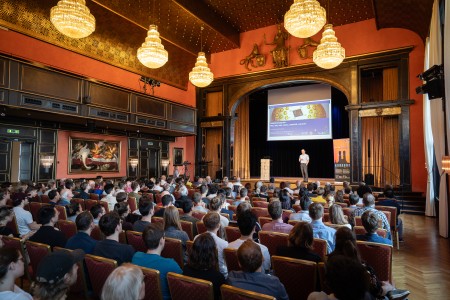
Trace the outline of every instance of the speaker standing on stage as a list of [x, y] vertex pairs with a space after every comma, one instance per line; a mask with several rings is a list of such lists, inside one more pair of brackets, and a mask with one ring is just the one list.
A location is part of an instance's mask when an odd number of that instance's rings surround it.
[[303, 181], [308, 182], [308, 172], [307, 167], [309, 163], [309, 155], [307, 154], [306, 153], [304, 149], [301, 150], [301, 154], [299, 157], [300, 166], [303, 179]]

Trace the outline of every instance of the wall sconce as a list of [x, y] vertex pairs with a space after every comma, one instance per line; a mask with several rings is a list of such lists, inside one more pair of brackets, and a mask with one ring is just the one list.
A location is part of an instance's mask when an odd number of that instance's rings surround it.
[[450, 173], [450, 156], [443, 156], [442, 159], [442, 171], [448, 174]]
[[168, 159], [161, 159], [161, 166], [164, 166], [162, 167], [167, 168], [170, 163], [170, 160]]
[[41, 156], [40, 161], [41, 165], [44, 167], [45, 171], [45, 173], [48, 173], [50, 168], [52, 167], [54, 160], [54, 156], [52, 155], [48, 155], [46, 156]]
[[135, 171], [135, 170], [138, 165], [138, 159], [136, 158], [130, 158], [129, 161], [130, 166], [131, 166], [133, 171]]

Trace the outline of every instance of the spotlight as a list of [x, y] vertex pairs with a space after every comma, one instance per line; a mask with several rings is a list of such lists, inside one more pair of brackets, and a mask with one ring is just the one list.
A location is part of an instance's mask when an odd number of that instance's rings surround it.
[[443, 97], [444, 93], [444, 75], [443, 64], [439, 65], [435, 65], [430, 68], [424, 72], [416, 76], [427, 83], [420, 86], [416, 87], [416, 94], [428, 94], [429, 100]]
[[144, 83], [143, 89], [144, 91], [144, 93], [146, 93], [147, 87], [147, 85], [150, 85], [152, 90], [152, 95], [154, 95], [154, 88], [156, 87], [160, 87], [161, 84], [160, 81], [146, 77], [142, 76], [140, 77], [140, 81]]

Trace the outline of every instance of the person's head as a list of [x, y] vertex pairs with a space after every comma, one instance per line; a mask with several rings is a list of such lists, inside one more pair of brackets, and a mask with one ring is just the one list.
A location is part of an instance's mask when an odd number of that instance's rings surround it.
[[44, 300], [64, 299], [69, 287], [75, 283], [77, 279], [78, 262], [81, 262], [84, 258], [84, 251], [79, 249], [71, 251], [55, 251], [43, 257], [37, 268], [36, 275], [36, 279], [33, 288], [34, 293], [33, 294], [37, 299]]
[[349, 199], [350, 205], [355, 205], [359, 202], [359, 198], [358, 194], [352, 193], [349, 195]]
[[323, 216], [324, 211], [324, 207], [319, 203], [312, 203], [309, 207], [309, 213], [312, 220], [318, 220], [322, 218]]
[[308, 196], [308, 195], [304, 194], [306, 195], [303, 195], [300, 199], [300, 203], [301, 209], [305, 211], [309, 209], [309, 205], [310, 206], [312, 202]]
[[344, 201], [344, 191], [342, 190], [338, 190], [337, 192], [336, 190], [335, 197], [335, 201], [338, 202], [343, 203]]
[[385, 190], [384, 193], [383, 193], [386, 198], [395, 198], [395, 195], [393, 189], [387, 189], [389, 190]]
[[329, 258], [326, 264], [326, 268], [325, 283], [337, 299], [356, 300], [361, 300], [365, 298], [365, 294], [369, 289], [369, 277], [368, 273], [361, 263], [358, 262], [342, 255], [336, 255]]
[[251, 206], [249, 202], [245, 201], [246, 202], [241, 202], [238, 206], [236, 210], [237, 219], [240, 215], [244, 212], [248, 210], [251, 210]]
[[93, 219], [94, 219], [92, 215], [89, 211], [84, 211], [77, 216], [75, 221], [76, 225], [78, 231], [86, 231], [94, 226]]
[[212, 195], [216, 195], [218, 191], [218, 188], [214, 185], [212, 185], [209, 189], [209, 194]]
[[203, 271], [205, 270], [214, 269], [218, 264], [218, 256], [217, 251], [216, 244], [213, 237], [208, 233], [205, 233], [198, 235], [194, 241], [191, 251], [189, 255], [189, 266], [195, 269]]
[[101, 300], [119, 300], [128, 299], [139, 300], [144, 298], [145, 294], [145, 289], [144, 276], [142, 270], [138, 266], [128, 263], [124, 263], [113, 271], [108, 277], [103, 286], [101, 296]]
[[188, 190], [186, 186], [182, 186], [179, 188], [179, 192], [181, 196], [188, 196]]
[[10, 198], [10, 194], [8, 190], [6, 189], [2, 189], [4, 190], [0, 190], [0, 206], [2, 205], [6, 205], [8, 199], [9, 200]]
[[90, 211], [94, 219], [100, 219], [105, 213], [105, 208], [100, 204], [96, 204], [91, 207]]
[[16, 193], [12, 195], [13, 206], [16, 207], [27, 204], [28, 203], [28, 199], [25, 194], [21, 193]]
[[201, 195], [202, 194], [206, 194], [208, 192], [208, 188], [207, 185], [202, 185], [200, 188]]
[[104, 192], [108, 195], [112, 193], [114, 189], [114, 185], [112, 184], [106, 184], [104, 187]]
[[182, 204], [183, 213], [186, 214], [190, 213], [192, 210], [193, 206], [193, 202], [191, 201], [184, 201], [183, 206]]
[[374, 213], [370, 210], [366, 210], [361, 217], [362, 223], [367, 233], [375, 233], [377, 230], [379, 223], [379, 219], [375, 213]]
[[158, 248], [159, 247], [161, 247], [161, 251], [164, 246], [164, 231], [161, 225], [162, 224], [155, 223], [151, 223], [144, 229], [142, 237], [144, 242], [146, 246], [149, 250], [154, 250]]
[[213, 231], [218, 229], [220, 225], [220, 215], [216, 212], [210, 212], [206, 214], [203, 219], [203, 222], [205, 226], [208, 231]]
[[356, 242], [356, 237], [353, 231], [346, 227], [341, 227], [337, 229], [335, 236], [335, 249], [333, 253], [343, 255], [347, 257], [351, 258], [360, 262], [361, 261], [359, 253]]
[[343, 225], [348, 224], [348, 222], [344, 215], [342, 207], [339, 205], [335, 204], [329, 207], [329, 212], [330, 222], [333, 224], [339, 225]]
[[270, 202], [268, 206], [268, 211], [270, 215], [273, 220], [276, 220], [280, 218], [282, 214], [282, 206], [281, 202], [277, 200], [274, 200]]
[[196, 205], [201, 202], [202, 198], [202, 195], [198, 192], [196, 192], [195, 194], [194, 192], [193, 201], [195, 204]]
[[122, 222], [119, 216], [116, 212], [109, 212], [102, 216], [99, 221], [99, 226], [102, 233], [107, 237], [111, 236], [116, 233], [120, 233], [122, 230], [122, 226], [121, 224]]
[[214, 198], [210, 200], [209, 207], [210, 210], [216, 212], [220, 210], [222, 205], [222, 199], [221, 201], [220, 197], [214, 197]]
[[14, 211], [11, 208], [7, 206], [3, 206], [1, 207], [0, 208], [0, 224], [5, 225], [12, 220], [14, 215]]
[[72, 189], [72, 188], [74, 185], [73, 181], [71, 180], [66, 180], [64, 184], [64, 187], [67, 189]]
[[239, 194], [241, 198], [245, 198], [248, 194], [248, 190], [245, 188], [241, 188], [239, 192]]
[[161, 200], [163, 207], [166, 207], [172, 203], [173, 199], [170, 195], [164, 195]]
[[360, 198], [363, 198], [364, 194], [368, 193], [372, 193], [372, 191], [370, 187], [368, 186], [363, 182], [361, 182], [357, 190], [357, 193]]
[[180, 222], [179, 213], [178, 209], [174, 206], [168, 206], [164, 211], [164, 228], [165, 230], [169, 228], [170, 227], [174, 227], [178, 229], [178, 230], [182, 230]]
[[281, 190], [279, 197], [280, 201], [283, 203], [287, 202], [290, 203], [290, 196], [289, 192], [285, 189]]
[[128, 215], [130, 211], [129, 207], [127, 202], [119, 202], [114, 205], [114, 211], [117, 212], [117, 213], [122, 220], [124, 220]]
[[4, 247], [0, 249], [0, 282], [4, 282], [5, 280], [9, 279], [13, 282], [24, 274], [24, 259], [21, 254], [17, 249]]
[[308, 192], [312, 192], [314, 189], [314, 184], [311, 182], [310, 181], [307, 185], [307, 188]]
[[67, 216], [70, 217], [74, 216], [82, 212], [82, 208], [80, 204], [76, 202], [71, 202], [67, 207], [66, 212], [67, 210]]
[[46, 225], [51, 223], [52, 225], [56, 223], [57, 222], [59, 213], [56, 208], [50, 205], [45, 205], [40, 208], [38, 212], [38, 218], [39, 224]]
[[363, 196], [363, 203], [365, 207], [371, 207], [375, 205], [375, 198], [373, 194], [371, 193], [365, 193]]
[[138, 208], [141, 215], [145, 217], [146, 216], [152, 215], [152, 213], [154, 209], [154, 203], [147, 197], [142, 196], [139, 200], [139, 208]]
[[313, 231], [312, 227], [309, 223], [305, 222], [298, 222], [293, 228], [289, 234], [289, 238], [288, 239], [291, 246], [298, 248], [302, 247], [303, 248], [312, 249], [313, 241]]
[[247, 210], [240, 214], [237, 220], [237, 222], [240, 232], [242, 236], [247, 236], [251, 235], [255, 228], [257, 221], [257, 219], [255, 215], [249, 210]]
[[137, 181], [133, 181], [131, 184], [131, 189], [134, 191], [140, 187], [139, 183]]
[[251, 240], [246, 240], [238, 249], [237, 253], [238, 259], [239, 264], [242, 270], [242, 271], [252, 273], [256, 272], [261, 266], [263, 262], [263, 257], [260, 246]]
[[123, 192], [120, 192], [116, 194], [116, 201], [119, 203], [123, 202], [127, 200], [127, 193]]
[[305, 149], [301, 149], [301, 153], [303, 154], [307, 153], [305, 151]]
[[53, 202], [58, 202], [59, 198], [60, 200], [60, 195], [58, 191], [58, 190], [54, 189], [56, 190], [51, 190], [48, 194], [49, 200]]

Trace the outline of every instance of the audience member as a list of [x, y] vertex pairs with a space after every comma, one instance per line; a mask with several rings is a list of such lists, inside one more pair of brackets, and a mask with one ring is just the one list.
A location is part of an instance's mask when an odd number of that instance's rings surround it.
[[207, 211], [209, 210], [205, 208], [205, 204], [202, 199], [202, 195], [200, 193], [196, 192], [197, 193], [194, 193], [193, 201], [195, 205], [194, 204], [193, 210], [198, 211], [205, 213], [209, 212]]
[[283, 222], [282, 217], [282, 206], [281, 202], [277, 200], [274, 200], [270, 202], [268, 207], [268, 211], [272, 219], [272, 221], [263, 225], [262, 230], [267, 231], [271, 231], [284, 233], [288, 233], [292, 230], [293, 226], [289, 224]]
[[161, 208], [157, 211], [154, 214], [155, 217], [163, 217], [164, 213], [164, 211], [168, 206], [172, 206], [173, 204], [173, 200], [171, 196], [170, 195], [166, 195], [161, 198], [162, 205], [163, 207]]
[[146, 227], [151, 223], [151, 219], [154, 214], [154, 204], [148, 197], [144, 196], [140, 199], [139, 204], [139, 211], [142, 217], [141, 220], [136, 221], [133, 225], [133, 229], [134, 231], [143, 232]]
[[103, 286], [101, 296], [101, 300], [139, 300], [144, 299], [145, 295], [145, 290], [144, 275], [141, 269], [133, 264], [125, 263], [119, 267], [114, 270], [108, 277]]
[[347, 218], [344, 214], [343, 211], [342, 207], [340, 205], [334, 204], [329, 209], [329, 215], [330, 221], [327, 225], [336, 229], [337, 227], [344, 226], [349, 227], [347, 228], [352, 229], [351, 225], [348, 223]]
[[361, 217], [362, 221], [362, 223], [366, 231], [366, 234], [362, 235], [357, 235], [357, 240], [361, 240], [365, 241], [385, 244], [390, 245], [392, 245], [392, 241], [390, 239], [384, 238], [378, 235], [377, 232], [379, 221], [378, 217], [372, 211], [368, 210], [366, 211], [365, 211]]
[[290, 210], [291, 208], [291, 199], [289, 191], [286, 188], [282, 190], [281, 189], [279, 198], [282, 206], [282, 209]]
[[192, 224], [193, 232], [193, 236], [195, 236], [197, 235], [197, 231], [196, 224], [198, 221], [198, 219], [197, 219], [192, 216], [193, 208], [193, 203], [192, 201], [188, 201], [186, 202], [185, 202], [182, 208], [183, 209], [183, 213], [180, 217], [180, 221], [184, 221], [191, 222]]
[[138, 182], [134, 181], [131, 184], [131, 186], [132, 192], [128, 193], [128, 197], [134, 197], [136, 200], [138, 202], [141, 196], [140, 196], [138, 192], [140, 191], [140, 186]]
[[300, 199], [300, 205], [301, 209], [302, 210], [297, 213], [293, 213], [291, 214], [289, 219], [291, 220], [295, 220], [302, 221], [310, 223], [312, 220], [309, 214], [309, 207], [312, 203], [308, 195], [303, 195]]
[[384, 191], [384, 196], [385, 198], [380, 199], [377, 204], [377, 205], [384, 206], [396, 207], [397, 208], [396, 221], [399, 238], [400, 241], [403, 241], [403, 224], [402, 219], [398, 217], [401, 213], [401, 209], [395, 197], [394, 192], [392, 186], [387, 186]]
[[[6, 225], [13, 220], [14, 214], [13, 209], [7, 206], [0, 206], [0, 236], [19, 237], [19, 235], [14, 235], [13, 232], [10, 227]], [[22, 237], [27, 239], [29, 235], [30, 236], [35, 232], [31, 231], [26, 235]]]
[[183, 248], [184, 254], [186, 250], [186, 243], [189, 239], [187, 233], [183, 231], [180, 223], [179, 210], [174, 206], [170, 206], [165, 209], [164, 216], [164, 225], [165, 237], [167, 237], [181, 240]]
[[360, 207], [356, 209], [352, 212], [351, 218], [354, 223], [354, 218], [358, 216], [362, 216], [362, 215], [365, 211], [370, 210], [382, 221], [382, 228], [386, 230], [388, 234], [386, 238], [391, 239], [390, 232], [390, 226], [386, 216], [383, 212], [380, 211], [375, 209], [375, 197], [370, 193], [365, 193], [363, 196], [363, 201], [364, 207]]
[[30, 212], [25, 210], [23, 206], [28, 205], [29, 202], [25, 195], [17, 193], [13, 195], [13, 204], [14, 208], [13, 208], [20, 236], [23, 236], [27, 234], [31, 231], [35, 231], [39, 229], [42, 225], [39, 225], [34, 221]]
[[127, 202], [119, 202], [114, 205], [114, 210], [119, 216], [122, 222], [122, 229], [125, 230], [133, 230], [133, 224], [129, 222], [126, 221], [128, 216], [130, 212], [130, 209]]
[[0, 190], [0, 207], [7, 205], [8, 200], [10, 200], [10, 191], [9, 193], [8, 189], [2, 189], [4, 190]]
[[17, 249], [9, 248], [3, 247], [5, 248], [0, 248], [0, 299], [11, 300], [32, 300], [33, 298], [30, 294], [25, 292], [15, 284], [16, 280], [24, 275], [24, 258], [21, 254]]
[[95, 246], [97, 245], [97, 241], [90, 236], [93, 229], [94, 229], [95, 225], [93, 221], [94, 220], [92, 214], [88, 211], [84, 211], [78, 215], [75, 222], [77, 229], [77, 233], [68, 240], [66, 244], [65, 248], [70, 249], [81, 249], [87, 254], [93, 254]]
[[313, 229], [313, 238], [319, 238], [323, 239], [327, 241], [327, 253], [331, 253], [334, 249], [335, 241], [334, 243], [335, 234], [336, 230], [323, 224], [322, 219], [324, 210], [323, 206], [319, 203], [314, 203], [309, 206], [309, 210], [310, 216], [312, 220], [311, 224]]
[[106, 195], [106, 197], [102, 198], [101, 201], [104, 201], [108, 203], [108, 207], [109, 211], [113, 211], [114, 210], [114, 206], [117, 202], [116, 197], [113, 196], [114, 189], [114, 185], [112, 184], [106, 184], [104, 187], [104, 192]]
[[104, 207], [100, 204], [95, 204], [97, 205], [92, 206], [90, 210], [91, 213], [94, 219], [94, 224], [97, 225], [99, 224], [99, 221], [103, 215], [105, 215], [106, 212]]
[[80, 186], [81, 190], [79, 194], [78, 193], [77, 198], [80, 198], [85, 200], [89, 200], [90, 198], [89, 191], [90, 187], [88, 183], [86, 182], [82, 182]]
[[77, 216], [83, 211], [81, 206], [79, 203], [75, 202], [71, 202], [70, 205], [66, 206], [67, 220], [74, 222], [75, 222]]
[[55, 207], [48, 205], [40, 208], [38, 214], [38, 219], [41, 226], [34, 235], [29, 238], [30, 241], [41, 243], [49, 245], [52, 249], [55, 247], [60, 247], [64, 248], [66, 244], [67, 240], [66, 236], [60, 231], [54, 227], [58, 220], [59, 213]]
[[214, 198], [210, 200], [209, 208], [210, 212], [215, 212], [219, 214], [220, 218], [220, 224], [223, 230], [226, 226], [230, 225], [229, 224], [229, 219], [220, 214], [223, 206], [223, 200], [219, 197], [214, 197]]

